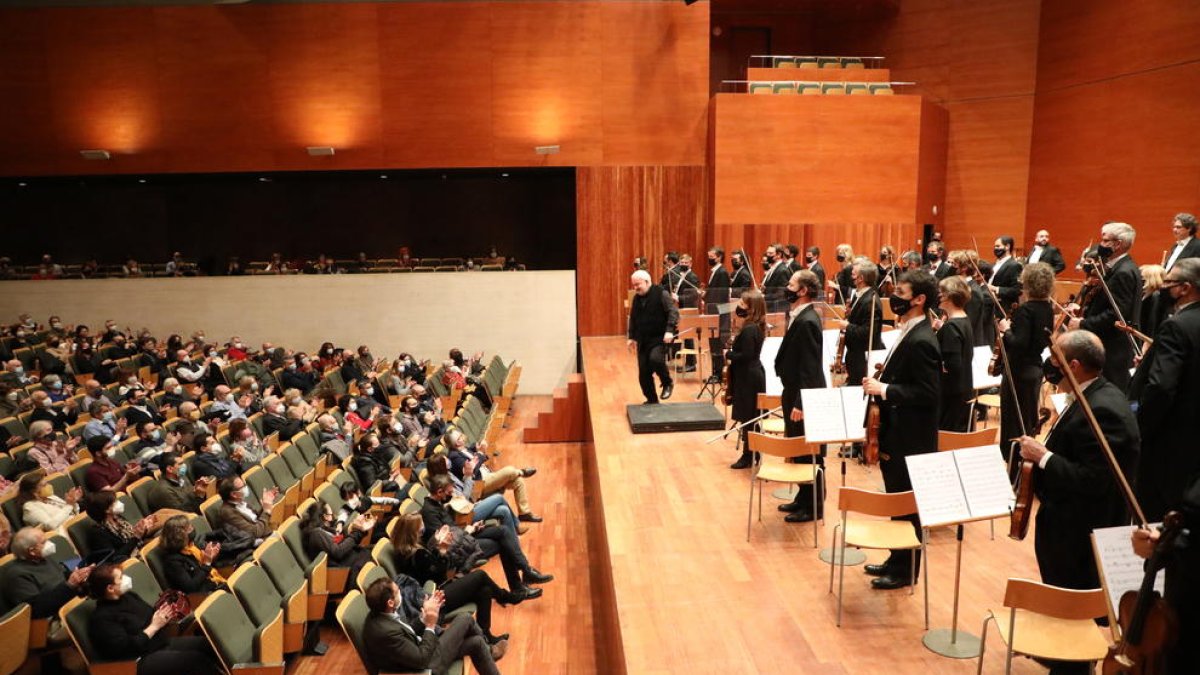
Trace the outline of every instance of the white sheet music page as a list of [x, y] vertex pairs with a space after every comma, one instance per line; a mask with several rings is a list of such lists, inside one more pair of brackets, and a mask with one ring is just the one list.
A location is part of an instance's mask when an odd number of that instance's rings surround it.
[[958, 523], [970, 520], [971, 515], [954, 458], [950, 452], [933, 452], [907, 456], [906, 461], [922, 525], [928, 527]]
[[841, 395], [842, 388], [820, 388], [816, 389], [801, 389], [801, 395], [804, 412], [805, 440], [809, 443], [820, 443], [839, 442], [846, 439], [845, 415]]
[[766, 395], [779, 396], [782, 392], [782, 382], [775, 372], [775, 359], [783, 338], [779, 336], [765, 337], [760, 354], [760, 361], [764, 368], [766, 376]]
[[997, 445], [961, 449], [949, 452], [954, 458], [972, 519], [994, 518], [1009, 515], [1016, 501], [1008, 475], [1007, 466]]
[[840, 329], [824, 329], [822, 333], [822, 366], [827, 387], [832, 386], [832, 375], [830, 371], [830, 367], [835, 360], [837, 348], [837, 343], [840, 333]]
[[843, 387], [839, 389], [841, 393], [844, 412], [846, 437], [842, 440], [851, 441], [858, 441], [865, 440], [865, 418], [867, 406], [867, 401], [863, 393], [863, 389], [861, 385]]
[[[1122, 595], [1126, 592], [1139, 590], [1144, 577], [1144, 561], [1133, 552], [1131, 541], [1131, 535], [1136, 526], [1130, 525], [1097, 529], [1092, 532], [1094, 551], [1096, 555], [1098, 569], [1108, 594], [1108, 599], [1115, 615]], [[1160, 571], [1156, 579], [1155, 588], [1161, 595], [1164, 588], [1165, 574]], [[1155, 523], [1150, 526], [1157, 528], [1161, 524]]]
[[990, 346], [975, 346], [972, 360], [972, 369], [973, 389], [978, 390], [987, 389], [1000, 386], [1001, 382], [1001, 377], [988, 375], [988, 368], [990, 364], [992, 351]]

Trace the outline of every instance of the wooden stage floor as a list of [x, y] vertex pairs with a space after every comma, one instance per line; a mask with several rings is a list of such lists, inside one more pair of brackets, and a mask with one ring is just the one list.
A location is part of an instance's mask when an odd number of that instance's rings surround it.
[[[594, 587], [598, 660], [605, 671], [605, 648], [622, 650], [625, 672], [635, 675], [733, 673], [974, 673], [977, 661], [944, 659], [925, 648], [921, 590], [873, 591], [861, 565], [847, 568], [842, 628], [835, 627], [836, 597], [829, 593], [829, 567], [818, 559], [811, 524], [786, 524], [775, 507], [781, 502], [765, 494], [762, 524], [755, 522], [747, 543], [748, 472], [728, 469], [735, 457], [733, 440], [705, 445], [712, 432], [632, 435], [626, 419], [625, 405], [643, 400], [637, 382], [635, 357], [626, 351], [623, 337], [583, 338], [582, 354], [594, 440], [596, 500], [600, 498], [608, 559], [595, 559], [593, 565], [611, 565], [612, 595], [619, 627], [604, 619], [604, 589]], [[1030, 535], [1023, 543], [1008, 539], [1008, 519], [997, 521], [994, 541], [985, 522], [966, 526], [959, 627], [977, 635], [986, 608], [1000, 608], [1007, 577], [1039, 579]], [[929, 551], [931, 628], [951, 626], [955, 540], [950, 527], [933, 531]], [[826, 511], [829, 520], [819, 529], [819, 548], [831, 545], [840, 459], [827, 460], [830, 472]], [[882, 490], [879, 472], [850, 464], [848, 485]], [[992, 627], [985, 672], [1003, 672], [1003, 646]], [[692, 401], [699, 390], [698, 378], [678, 380], [672, 402]], [[1028, 659], [1016, 658], [1014, 672], [1035, 673], [1046, 671]], [[868, 562], [880, 562], [885, 553], [868, 552]], [[592, 546], [592, 554], [603, 557], [603, 547]]]

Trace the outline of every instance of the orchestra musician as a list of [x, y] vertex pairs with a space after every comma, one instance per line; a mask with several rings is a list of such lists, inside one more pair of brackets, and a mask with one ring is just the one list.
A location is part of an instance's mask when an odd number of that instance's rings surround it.
[[782, 310], [787, 304], [783, 297], [785, 288], [791, 275], [782, 244], [772, 244], [766, 247], [763, 262], [764, 276], [761, 284], [768, 306], [768, 310], [773, 312]]
[[755, 283], [752, 272], [749, 267], [743, 253], [740, 251], [731, 252], [731, 265], [733, 270], [733, 274], [730, 281], [730, 287], [735, 295], [741, 290], [755, 287]]
[[678, 266], [680, 258], [678, 253], [674, 251], [669, 251], [664, 254], [663, 263], [664, 272], [659, 281], [660, 286], [672, 292], [677, 284], [679, 271]]
[[971, 325], [976, 346], [991, 346], [994, 342], [995, 325], [988, 310], [990, 298], [982, 287], [976, 271], [978, 260], [977, 252], [970, 250], [957, 250], [950, 253], [948, 257], [951, 265], [955, 268], [955, 273], [962, 278], [970, 290], [971, 296], [964, 308]]
[[1010, 236], [1005, 235], [995, 239], [993, 251], [996, 260], [988, 281], [992, 292], [998, 297], [1004, 308], [995, 307], [994, 312], [997, 319], [1007, 312], [1007, 308], [1018, 301], [1021, 293], [1020, 278], [1022, 267], [1013, 255], [1014, 239]]
[[[1136, 233], [1133, 227], [1125, 223], [1114, 222], [1103, 225], [1097, 254], [1108, 266], [1103, 278], [1121, 315], [1128, 322], [1138, 321], [1143, 283], [1138, 267], [1130, 256]], [[1116, 327], [1118, 312], [1101, 288], [1088, 304], [1082, 318], [1071, 319], [1068, 326], [1072, 329], [1084, 329], [1095, 333], [1105, 345], [1107, 353], [1104, 377], [1123, 391], [1128, 391], [1130, 382], [1130, 371], [1133, 361], [1133, 346], [1129, 338]]]
[[877, 283], [876, 288], [886, 293], [885, 289], [888, 284], [894, 282], [892, 275], [895, 262], [895, 250], [890, 246], [884, 245], [880, 250], [877, 268]]
[[[783, 385], [781, 401], [786, 437], [804, 437], [803, 405], [801, 395], [801, 389], [821, 388], [827, 385], [822, 364], [822, 321], [813, 304], [821, 292], [816, 275], [807, 269], [792, 274], [785, 290], [785, 298], [789, 304], [787, 329], [775, 358], [775, 371]], [[813, 502], [812, 485], [801, 485], [793, 501], [779, 506], [779, 510], [787, 513], [786, 522], [810, 522], [815, 518], [823, 518], [824, 488], [822, 471], [821, 483], [817, 487], [817, 514], [811, 512]], [[817, 465], [824, 466], [823, 453], [802, 457], [796, 461], [812, 462], [814, 457]]]
[[1060, 250], [1056, 247], [1050, 244], [1050, 233], [1043, 229], [1037, 232], [1035, 236], [1035, 242], [1031, 252], [1027, 259], [1028, 264], [1040, 262], [1050, 265], [1056, 275], [1062, 272], [1065, 268], [1065, 262]]
[[644, 270], [637, 270], [630, 277], [635, 294], [630, 305], [627, 348], [631, 350], [637, 347], [639, 383], [645, 398], [644, 404], [656, 404], [660, 397], [655, 391], [653, 375], [658, 374], [661, 385], [661, 398], [666, 401], [672, 395], [673, 381], [666, 363], [667, 348], [675, 339], [679, 318], [678, 310], [668, 290], [659, 285], [653, 284], [649, 273]]
[[824, 289], [826, 286], [826, 273], [824, 268], [820, 261], [821, 249], [817, 246], [812, 246], [807, 248], [805, 258], [805, 263], [804, 267], [811, 271], [817, 276], [819, 288]]
[[954, 273], [954, 269], [946, 260], [946, 250], [944, 244], [938, 240], [934, 240], [929, 242], [926, 248], [925, 261], [927, 267], [926, 271], [935, 277], [939, 282]]
[[[732, 402], [731, 419], [740, 424], [758, 417], [757, 397], [767, 389], [765, 371], [760, 360], [761, 349], [766, 335], [766, 305], [762, 292], [756, 289], [750, 289], [742, 292], [735, 310], [741, 326], [727, 354], [729, 373], [727, 386], [731, 395]], [[740, 433], [741, 455], [730, 469], [748, 469], [752, 464], [752, 457], [747, 445], [747, 434], [750, 427], [743, 427]]]
[[[935, 278], [923, 271], [907, 272], [899, 278], [889, 302], [897, 318], [897, 327], [900, 334], [878, 378], [870, 377], [863, 380], [865, 394], [878, 397], [880, 414], [879, 439], [880, 466], [887, 493], [910, 491], [912, 487], [905, 456], [937, 451], [941, 361], [938, 343], [926, 315], [937, 299], [938, 287]], [[871, 580], [873, 589], [886, 590], [908, 586], [919, 572], [920, 552], [913, 556], [910, 550], [893, 550], [885, 563], [865, 566], [866, 573], [879, 578]], [[893, 518], [912, 522], [919, 540], [922, 534], [919, 518], [916, 514]]]
[[852, 247], [848, 244], [839, 244], [835, 252], [839, 268], [834, 278], [827, 282], [829, 286], [837, 290], [837, 301], [848, 306], [854, 286], [852, 279], [852, 267], [854, 259], [854, 253]]
[[1136, 489], [1137, 495], [1147, 518], [1152, 522], [1161, 520], [1168, 507], [1181, 499], [1188, 481], [1200, 473], [1200, 453], [1196, 452], [1196, 444], [1200, 434], [1200, 415], [1196, 415], [1196, 403], [1200, 397], [1200, 258], [1179, 260], [1165, 277], [1164, 290], [1175, 303], [1176, 313], [1164, 322], [1155, 336], [1154, 343], [1139, 366], [1136, 389], [1131, 391], [1131, 398], [1137, 401], [1137, 418], [1143, 439]]
[[969, 430], [971, 403], [974, 396], [972, 364], [974, 352], [974, 339], [970, 323], [964, 308], [970, 296], [970, 290], [964, 280], [955, 274], [939, 280], [940, 301], [939, 308], [945, 312], [945, 318], [934, 321], [943, 367], [941, 373], [941, 394], [939, 430], [965, 432]]
[[1200, 240], [1196, 239], [1197, 221], [1195, 216], [1189, 213], [1178, 213], [1175, 217], [1172, 224], [1172, 233], [1175, 243], [1163, 264], [1164, 268], [1170, 271], [1179, 260], [1200, 257]]
[[[869, 345], [881, 345], [882, 308], [876, 288], [877, 274], [877, 267], [867, 259], [860, 259], [851, 266], [851, 279], [855, 290], [847, 297], [849, 306], [845, 319], [834, 322], [838, 327], [845, 330], [844, 346], [845, 350], [844, 362], [847, 367], [847, 383], [859, 383], [867, 374], [867, 350]], [[874, 312], [874, 320], [870, 319]]]
[[[1099, 440], [1094, 433], [1079, 402], [1074, 400], [1062, 414], [1048, 435], [1044, 444], [1029, 436], [1021, 436], [1020, 457], [1034, 463], [1035, 491], [1040, 503], [1036, 516], [1035, 553], [1042, 580], [1046, 584], [1072, 589], [1091, 589], [1100, 587], [1090, 536], [1093, 529], [1128, 524], [1127, 507]], [[1137, 423], [1122, 391], [1103, 376], [1105, 368], [1105, 348], [1097, 335], [1085, 330], [1073, 330], [1055, 337], [1056, 343], [1068, 363], [1060, 363], [1052, 356], [1045, 364], [1046, 378], [1056, 386], [1066, 380], [1061, 369], [1069, 369], [1077, 382], [1124, 474], [1130, 479], [1140, 443]], [[1051, 673], [1091, 673], [1090, 664], [1086, 662], [1055, 662]]]
[[729, 314], [720, 314], [718, 305], [730, 302], [731, 297], [730, 290], [731, 278], [724, 266], [725, 252], [723, 248], [715, 246], [707, 250], [707, 260], [710, 271], [704, 293], [705, 315], [719, 314], [718, 336], [709, 338], [709, 349], [711, 357], [711, 370], [710, 383], [719, 383], [721, 371], [723, 367], [722, 350], [730, 335], [731, 323]]
[[[1001, 430], [999, 443], [1003, 457], [1009, 459], [1012, 440], [1025, 434], [1021, 421], [1031, 430], [1037, 418], [1038, 398], [1042, 377], [1042, 354], [1049, 344], [1050, 334], [1054, 326], [1054, 310], [1050, 298], [1053, 293], [1055, 278], [1053, 269], [1047, 263], [1035, 263], [1022, 268], [1018, 284], [1027, 300], [1013, 311], [1008, 320], [1000, 319], [997, 329], [1003, 334], [1004, 346], [1002, 358], [1007, 357], [1007, 368], [1003, 369], [1000, 388], [1001, 408]], [[1020, 418], [1017, 411], [1019, 405]]]

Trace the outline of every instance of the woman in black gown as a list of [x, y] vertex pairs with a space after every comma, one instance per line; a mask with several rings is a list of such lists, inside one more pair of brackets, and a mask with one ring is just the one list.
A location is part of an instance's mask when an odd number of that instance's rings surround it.
[[945, 318], [935, 322], [943, 366], [941, 376], [941, 400], [939, 430], [964, 432], [969, 430], [970, 402], [974, 394], [972, 371], [974, 339], [971, 323], [964, 308], [971, 297], [971, 291], [967, 283], [959, 276], [952, 275], [939, 281], [940, 307], [945, 313]]
[[1010, 319], [997, 321], [997, 328], [1003, 334], [1004, 352], [1008, 361], [1008, 369], [1003, 371], [1000, 389], [1001, 403], [1001, 434], [999, 444], [1006, 460], [1009, 459], [1011, 440], [1032, 432], [1037, 422], [1038, 396], [1043, 374], [1043, 352], [1049, 345], [1051, 332], [1054, 326], [1053, 306], [1050, 300], [1055, 282], [1053, 269], [1045, 263], [1034, 263], [1025, 267], [1021, 273], [1020, 280], [1024, 302], [1011, 313]]
[[[763, 293], [755, 288], [742, 292], [735, 312], [742, 324], [727, 355], [729, 372], [728, 388], [732, 399], [732, 420], [740, 424], [755, 418], [760, 414], [757, 401], [758, 394], [766, 391], [766, 374], [759, 357], [766, 333], [766, 305]], [[750, 427], [743, 427], [740, 433], [740, 444], [743, 449], [740, 457], [730, 468], [737, 469], [750, 468], [752, 458], [747, 448], [747, 434]]]

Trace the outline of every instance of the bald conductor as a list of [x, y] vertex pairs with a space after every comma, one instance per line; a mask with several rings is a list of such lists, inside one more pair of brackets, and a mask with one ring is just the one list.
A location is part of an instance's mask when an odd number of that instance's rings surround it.
[[[644, 404], [657, 404], [660, 397], [664, 400], [670, 398], [673, 388], [673, 381], [666, 363], [667, 345], [674, 341], [679, 319], [678, 309], [669, 292], [660, 285], [653, 284], [650, 275], [644, 270], [637, 270], [631, 276], [631, 285], [635, 293], [630, 305], [627, 346], [631, 351], [636, 346], [638, 359], [639, 383], [645, 398]], [[653, 376], [657, 372], [661, 383], [661, 394], [656, 393]]]

